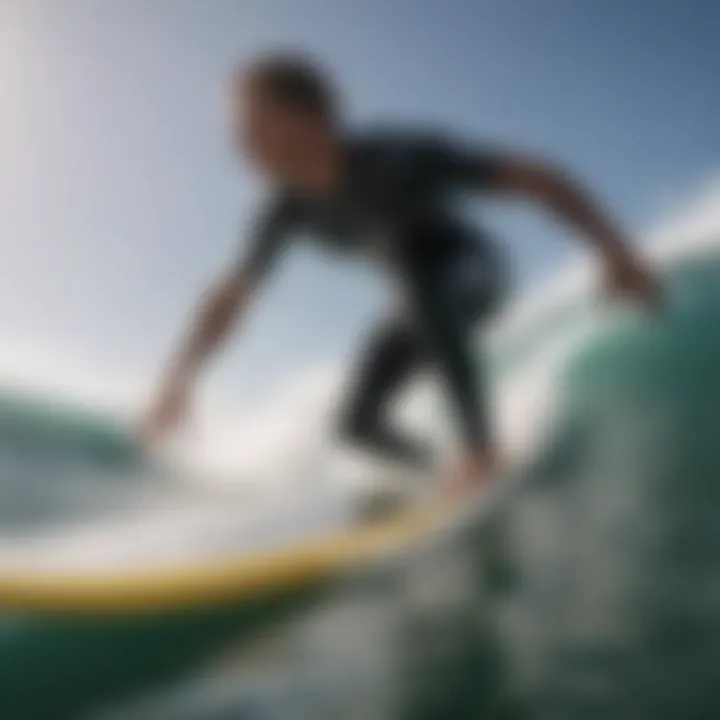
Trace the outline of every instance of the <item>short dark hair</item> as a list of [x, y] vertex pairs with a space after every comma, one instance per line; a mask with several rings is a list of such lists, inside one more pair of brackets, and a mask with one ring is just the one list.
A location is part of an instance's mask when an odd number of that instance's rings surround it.
[[305, 56], [289, 53], [274, 53], [259, 57], [241, 69], [241, 77], [248, 83], [256, 85], [271, 94], [282, 103], [294, 109], [312, 113], [332, 122], [336, 120], [338, 109], [338, 102], [334, 83], [316, 61]]

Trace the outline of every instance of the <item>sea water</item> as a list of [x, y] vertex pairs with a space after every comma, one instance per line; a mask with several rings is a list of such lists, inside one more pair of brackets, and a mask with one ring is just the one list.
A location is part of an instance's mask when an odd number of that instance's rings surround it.
[[[667, 267], [667, 306], [655, 316], [632, 310], [617, 312], [609, 322], [593, 321], [591, 308], [561, 304], [496, 348], [492, 363], [507, 404], [501, 422], [516, 429], [509, 439], [525, 451], [521, 488], [479, 525], [377, 573], [349, 578], [333, 595], [246, 644], [228, 639], [223, 651], [200, 659], [194, 672], [89, 710], [77, 699], [85, 717], [190, 720], [210, 718], [287, 719], [475, 718], [693, 720], [720, 716], [720, 432], [720, 255], [711, 250], [674, 259]], [[145, 476], [145, 465], [125, 431], [97, 418], [70, 416], [8, 397], [0, 411], [0, 485], [3, 528], [7, 535], [52, 521], [70, 525], [110, 507], [137, 507], [137, 497], [166, 497], [168, 479]], [[532, 383], [516, 370], [530, 354], [536, 358]], [[527, 410], [527, 394], [540, 394]], [[526, 414], [513, 422], [512, 410]]]

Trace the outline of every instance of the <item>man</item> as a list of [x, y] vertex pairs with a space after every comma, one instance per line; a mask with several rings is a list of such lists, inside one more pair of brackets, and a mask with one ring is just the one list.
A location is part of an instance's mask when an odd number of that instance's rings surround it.
[[206, 297], [197, 314], [193, 328], [168, 371], [156, 401], [144, 421], [149, 436], [158, 437], [182, 418], [194, 380], [213, 351], [219, 346], [290, 239], [300, 233], [316, 237], [332, 247], [375, 256], [403, 291], [404, 306], [381, 324], [366, 348], [338, 423], [341, 437], [374, 453], [407, 462], [421, 463], [428, 459], [426, 447], [394, 429], [388, 410], [393, 395], [420, 365], [427, 362], [438, 371], [450, 399], [462, 434], [463, 456], [446, 481], [455, 489], [475, 488], [496, 471], [497, 457], [485, 394], [470, 348], [471, 327], [486, 319], [502, 298], [505, 274], [495, 250], [480, 230], [466, 225], [450, 203], [457, 191], [469, 190], [535, 200], [575, 227], [594, 245], [616, 290], [652, 306], [660, 295], [654, 279], [629, 248], [623, 236], [574, 182], [556, 167], [533, 159], [480, 148], [469, 148], [441, 135], [403, 131], [349, 134], [344, 128], [333, 86], [314, 64], [296, 56], [265, 56], [236, 74], [232, 88], [235, 141], [257, 171], [270, 183], [272, 196], [259, 216], [246, 253]]

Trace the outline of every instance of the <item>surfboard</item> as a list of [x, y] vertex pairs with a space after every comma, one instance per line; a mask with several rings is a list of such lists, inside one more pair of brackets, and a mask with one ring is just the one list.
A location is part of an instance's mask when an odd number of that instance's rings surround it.
[[[33, 612], [74, 613], [158, 611], [249, 602], [261, 595], [265, 596], [327, 581], [359, 565], [401, 553], [434, 532], [458, 522], [472, 508], [479, 510], [480, 498], [440, 502], [427, 500], [413, 502], [380, 490], [371, 495], [327, 499], [318, 507], [259, 508], [253, 523], [234, 516], [229, 503], [208, 498], [204, 509], [195, 507], [193, 520], [186, 507], [178, 506], [143, 520], [145, 527], [134, 526], [131, 518], [46, 534], [38, 538], [18, 538], [5, 542], [0, 550], [0, 609]], [[182, 538], [173, 523], [183, 516]]]

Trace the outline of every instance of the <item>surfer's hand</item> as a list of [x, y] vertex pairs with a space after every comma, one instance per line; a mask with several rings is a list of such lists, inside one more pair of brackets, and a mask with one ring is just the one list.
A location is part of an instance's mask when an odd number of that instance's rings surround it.
[[183, 383], [170, 383], [162, 389], [159, 395], [141, 421], [141, 433], [144, 439], [153, 442], [160, 440], [183, 420], [187, 412], [188, 404], [188, 389]]
[[631, 257], [621, 256], [612, 259], [609, 263], [608, 270], [608, 279], [611, 292], [621, 297], [639, 300], [646, 306], [655, 309], [660, 307], [662, 298], [661, 285], [653, 273], [636, 262]]

